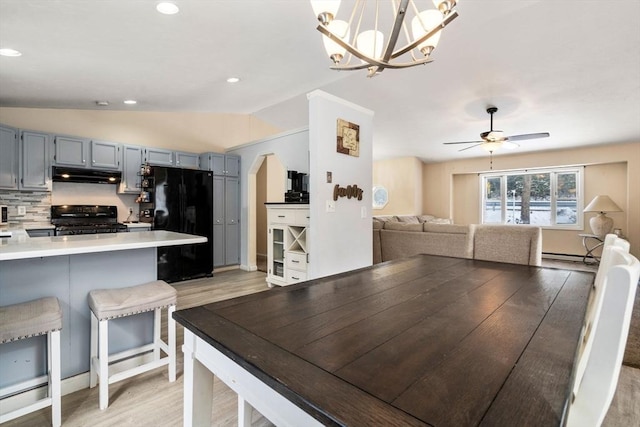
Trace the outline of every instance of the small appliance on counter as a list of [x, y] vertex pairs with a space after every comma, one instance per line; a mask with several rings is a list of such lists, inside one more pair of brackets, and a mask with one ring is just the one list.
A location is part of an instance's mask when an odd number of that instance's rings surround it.
[[8, 206], [4, 205], [0, 205], [0, 226], [4, 225], [8, 225]]
[[306, 173], [302, 173], [291, 170], [287, 172], [287, 191], [285, 194], [285, 203], [309, 203], [308, 180], [308, 176]]
[[128, 231], [127, 226], [117, 222], [118, 215], [116, 206], [92, 205], [53, 205], [51, 208], [51, 222], [55, 227], [55, 236], [68, 235], [105, 233], [124, 232]]

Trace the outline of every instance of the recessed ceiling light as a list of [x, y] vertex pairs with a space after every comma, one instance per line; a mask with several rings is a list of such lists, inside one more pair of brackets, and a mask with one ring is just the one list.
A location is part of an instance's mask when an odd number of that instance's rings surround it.
[[163, 13], [161, 14], [171, 15], [175, 14], [179, 12], [179, 10], [178, 6], [173, 3], [169, 2], [162, 2], [157, 4], [156, 8], [158, 12]]
[[13, 57], [17, 57], [22, 55], [22, 53], [16, 50], [9, 48], [4, 48], [0, 49], [0, 55], [3, 56]]
[[240, 78], [236, 77], [231, 77], [226, 80], [229, 83], [236, 83], [240, 81]]
[[130, 105], [134, 105], [137, 104], [137, 101], [132, 99], [127, 99], [129, 100], [123, 100], [124, 104]]

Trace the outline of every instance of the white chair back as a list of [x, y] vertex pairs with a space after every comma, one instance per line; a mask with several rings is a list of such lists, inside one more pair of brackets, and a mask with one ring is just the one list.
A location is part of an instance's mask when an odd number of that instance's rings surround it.
[[606, 271], [606, 275], [601, 284], [602, 288], [601, 297], [596, 308], [596, 314], [589, 340], [589, 350], [583, 354], [586, 366], [581, 374], [576, 369], [575, 380], [578, 386], [574, 388], [574, 399], [569, 408], [566, 426], [571, 427], [600, 426], [612, 401], [617, 384], [626, 345], [634, 300], [640, 276], [640, 262], [622, 247], [612, 246], [606, 249], [610, 264]]
[[625, 263], [625, 260], [620, 258], [620, 256], [612, 256], [612, 252], [609, 248], [619, 248], [623, 253], [628, 253], [630, 246], [629, 242], [613, 234], [608, 234], [605, 239], [604, 246], [599, 267], [597, 272], [592, 291], [589, 297], [578, 351], [578, 355], [576, 373], [576, 380], [574, 384], [573, 393], [575, 395], [580, 384], [586, 366], [593, 341], [591, 336], [597, 322], [601, 305], [602, 305], [603, 283], [610, 268], [620, 263]]

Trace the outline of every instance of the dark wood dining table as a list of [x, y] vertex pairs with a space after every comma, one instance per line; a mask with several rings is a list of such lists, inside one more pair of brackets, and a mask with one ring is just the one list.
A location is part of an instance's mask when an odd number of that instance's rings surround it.
[[175, 312], [174, 318], [185, 327], [185, 425], [210, 425], [213, 373], [239, 393], [240, 425], [246, 424], [247, 408], [254, 407], [278, 425], [410, 426], [561, 426], [568, 406], [574, 364], [589, 293], [595, 274], [588, 272], [425, 255], [419, 255], [319, 279]]

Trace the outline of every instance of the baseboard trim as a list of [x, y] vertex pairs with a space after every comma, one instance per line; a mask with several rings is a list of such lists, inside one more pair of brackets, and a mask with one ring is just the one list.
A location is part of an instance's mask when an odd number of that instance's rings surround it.
[[542, 258], [545, 259], [549, 259], [566, 261], [581, 262], [583, 261], [583, 256], [581, 255], [568, 254], [550, 253], [546, 253], [542, 252]]

